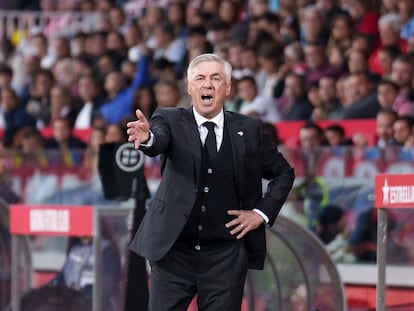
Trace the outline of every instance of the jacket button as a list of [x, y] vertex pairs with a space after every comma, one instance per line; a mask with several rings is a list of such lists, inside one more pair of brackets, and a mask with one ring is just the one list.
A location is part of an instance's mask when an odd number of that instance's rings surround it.
[[201, 206], [201, 212], [205, 212], [206, 210], [206, 206], [202, 205], [204, 206]]
[[208, 174], [212, 174], [213, 170], [210, 168], [208, 168], [207, 172]]
[[209, 192], [209, 188], [207, 187], [205, 187], [204, 190], [205, 193], [208, 193]]
[[197, 245], [193, 248], [195, 248], [195, 250], [199, 251], [201, 249], [200, 245]]
[[198, 228], [199, 231], [202, 231], [203, 230], [203, 226], [201, 225], [199, 225]]

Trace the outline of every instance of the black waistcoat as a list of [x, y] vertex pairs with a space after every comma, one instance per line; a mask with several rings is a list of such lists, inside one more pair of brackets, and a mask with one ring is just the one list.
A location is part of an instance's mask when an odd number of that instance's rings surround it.
[[223, 140], [220, 149], [214, 162], [210, 163], [207, 153], [200, 143], [200, 148], [202, 148], [202, 162], [197, 197], [191, 213], [185, 226], [178, 238], [177, 244], [189, 246], [196, 245], [206, 245], [213, 242], [236, 240], [234, 236], [229, 233], [230, 229], [226, 228], [224, 225], [235, 217], [227, 215], [227, 210], [232, 209], [240, 209], [239, 201], [236, 189], [234, 167], [234, 161], [228, 132], [225, 126], [223, 134]]

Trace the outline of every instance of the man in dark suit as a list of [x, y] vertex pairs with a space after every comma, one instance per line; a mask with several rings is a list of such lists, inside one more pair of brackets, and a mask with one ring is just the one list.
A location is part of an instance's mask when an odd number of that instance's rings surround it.
[[[150, 125], [140, 110], [136, 112], [138, 120], [128, 123], [129, 140], [151, 157], [162, 154], [162, 181], [131, 244], [131, 249], [149, 260], [151, 265], [151, 275], [149, 311], [186, 310], [192, 299], [197, 294], [198, 310], [240, 310], [247, 268], [262, 269], [266, 253], [265, 224], [272, 226], [293, 184], [294, 171], [263, 130], [262, 124], [258, 119], [223, 111], [224, 99], [231, 93], [231, 65], [216, 54], [203, 54], [193, 59], [187, 70], [188, 83], [187, 90], [192, 99], [193, 106], [189, 109], [179, 108], [167, 108], [155, 110]], [[262, 196], [262, 178], [270, 180], [267, 190]]]

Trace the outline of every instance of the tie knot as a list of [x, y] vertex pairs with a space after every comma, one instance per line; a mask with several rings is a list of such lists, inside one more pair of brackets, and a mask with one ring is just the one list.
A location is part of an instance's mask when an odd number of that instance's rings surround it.
[[208, 122], [204, 122], [203, 125], [204, 126], [209, 130], [207, 131], [211, 131], [214, 130], [215, 126], [215, 123], [214, 122], [206, 121]]

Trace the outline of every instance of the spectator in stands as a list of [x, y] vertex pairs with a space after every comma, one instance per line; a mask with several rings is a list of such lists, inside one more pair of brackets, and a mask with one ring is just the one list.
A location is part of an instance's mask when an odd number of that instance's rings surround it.
[[97, 58], [102, 55], [106, 52], [106, 36], [107, 32], [100, 30], [102, 31], [95, 31], [91, 33], [89, 33], [86, 39], [85, 46], [86, 50], [86, 54], [93, 58]]
[[408, 115], [404, 115], [402, 116], [398, 116], [395, 120], [393, 124], [393, 136], [396, 143], [400, 146], [407, 147], [405, 148], [410, 148], [414, 146], [414, 119], [412, 116]]
[[353, 143], [357, 146], [364, 148], [364, 157], [367, 159], [383, 159], [385, 155], [384, 151], [386, 147], [394, 147], [398, 145], [394, 139], [393, 124], [398, 116], [394, 110], [390, 108], [385, 108], [378, 111], [376, 118], [376, 139], [375, 146], [367, 148], [368, 144], [367, 137], [363, 135], [354, 135], [353, 139]]
[[121, 33], [125, 33], [126, 29], [127, 18], [126, 13], [123, 7], [116, 5], [114, 5], [109, 8], [108, 13], [108, 18], [113, 30], [116, 32]]
[[141, 55], [141, 44], [143, 44], [142, 32], [140, 27], [135, 23], [130, 22], [126, 28], [124, 35], [126, 48], [128, 49], [128, 60], [132, 61], [133, 62], [137, 62]]
[[44, 58], [42, 60], [42, 67], [47, 69], [51, 69], [57, 61], [66, 58], [70, 58], [71, 56], [70, 42], [69, 38], [63, 36], [59, 36], [55, 38], [54, 37], [50, 45], [48, 55]]
[[48, 166], [50, 161], [47, 157], [45, 150], [45, 140], [42, 135], [40, 131], [34, 127], [22, 127], [16, 135], [14, 142], [13, 148], [17, 150], [17, 157], [24, 165], [30, 169], [40, 168], [41, 169], [46, 169]]
[[316, 5], [307, 5], [303, 10], [303, 19], [301, 27], [301, 36], [302, 42], [308, 44], [314, 42], [324, 45], [328, 42], [329, 34], [327, 26], [327, 22], [326, 17], [321, 9]]
[[13, 71], [11, 67], [4, 63], [0, 63], [0, 90], [3, 89], [8, 89], [13, 88], [12, 85], [13, 75]]
[[104, 141], [106, 143], [116, 143], [125, 142], [127, 141], [126, 128], [123, 124], [119, 123], [115, 123], [117, 124], [110, 124], [106, 129]]
[[273, 123], [277, 122], [281, 120], [281, 116], [277, 109], [275, 104], [271, 98], [259, 94], [257, 87], [256, 82], [254, 78], [250, 76], [247, 76], [240, 79], [237, 84], [238, 93], [242, 101], [239, 112], [246, 115], [254, 116], [266, 122]]
[[86, 143], [73, 135], [73, 129], [70, 122], [67, 118], [62, 117], [58, 117], [53, 121], [52, 128], [53, 136], [46, 140], [45, 147], [48, 149], [58, 149], [61, 151], [68, 151], [72, 150], [85, 149]]
[[262, 44], [257, 53], [257, 59], [260, 69], [260, 71], [265, 73], [264, 76], [262, 88], [260, 92], [263, 95], [269, 98], [273, 98], [273, 91], [275, 87], [278, 82], [278, 69], [281, 62], [280, 55], [281, 46], [274, 42], [269, 42], [265, 44]]
[[[258, 34], [256, 40], [261, 36], [264, 38], [267, 38], [264, 43], [270, 42], [279, 45], [283, 43], [280, 30], [280, 22], [277, 14], [271, 12], [267, 12], [258, 17], [257, 24], [258, 30]], [[258, 42], [257, 48], [260, 49], [260, 41], [255, 41]]]
[[62, 85], [56, 85], [52, 87], [50, 94], [50, 119], [47, 125], [48, 126], [52, 125], [55, 119], [62, 117], [68, 119], [72, 126], [74, 126], [75, 120], [79, 112], [77, 108], [74, 103], [73, 98], [68, 88]]
[[306, 71], [306, 66], [304, 60], [304, 56], [302, 47], [299, 42], [296, 41], [288, 44], [284, 47], [283, 56], [283, 63], [279, 67], [276, 74], [276, 83], [273, 90], [273, 97], [277, 99], [276, 103], [279, 110], [283, 115], [288, 107], [289, 100], [284, 95], [285, 80], [287, 75], [292, 72], [299, 74], [304, 75]]
[[[331, 18], [327, 17], [329, 18], [328, 24], [330, 27], [330, 35], [327, 47], [327, 53], [329, 54], [330, 50], [335, 46], [338, 47], [341, 54], [344, 55], [347, 50], [351, 48], [352, 40], [352, 36], [354, 32], [354, 23], [352, 17], [347, 13], [336, 6], [334, 8], [332, 7], [333, 12]], [[319, 1], [333, 5], [335, 1], [330, 0], [328, 1]]]
[[383, 109], [378, 112], [376, 119], [376, 127], [377, 141], [376, 146], [383, 148], [387, 146], [396, 146], [396, 142], [394, 138], [393, 126], [394, 122], [397, 118], [397, 114], [394, 110], [390, 109]]
[[336, 92], [336, 78], [332, 76], [327, 75], [322, 77], [319, 81], [318, 86], [318, 94], [321, 101], [321, 109], [322, 109], [321, 113], [324, 119], [330, 119], [330, 116], [336, 111], [341, 108], [341, 104], [337, 97]]
[[407, 41], [407, 53], [414, 53], [414, 34], [413, 36], [409, 37]]
[[380, 11], [384, 14], [389, 13], [393, 13], [398, 12], [398, 1], [396, 0], [382, 0], [381, 3], [381, 9]]
[[131, 108], [131, 115], [133, 115], [137, 109], [141, 110], [146, 118], [150, 119], [157, 106], [157, 103], [153, 87], [149, 86], [142, 86], [135, 89], [133, 96]]
[[286, 76], [285, 83], [284, 93], [286, 97], [287, 101], [287, 107], [283, 114], [283, 120], [309, 120], [312, 113], [312, 106], [307, 97], [305, 85], [305, 79], [301, 74], [291, 73]]
[[127, 47], [125, 43], [124, 36], [119, 32], [114, 30], [107, 32], [106, 39], [106, 50], [112, 59], [114, 64], [116, 68], [119, 68], [123, 61], [127, 58], [128, 52]]
[[355, 49], [351, 48], [346, 52], [347, 66], [347, 71], [351, 74], [364, 71], [368, 72], [369, 70], [368, 57], [363, 51], [359, 49]]
[[100, 95], [100, 90], [97, 79], [91, 74], [84, 74], [79, 77], [77, 86], [78, 92], [78, 96], [79, 104], [77, 104], [80, 110], [76, 117], [74, 125], [74, 129], [87, 129], [92, 127], [94, 123], [95, 118], [97, 118], [100, 114], [99, 110], [102, 103], [102, 99]]
[[371, 76], [366, 72], [358, 72], [351, 74], [348, 78], [350, 84], [351, 84], [354, 91], [351, 95], [351, 102], [349, 106], [347, 106], [343, 114], [344, 119], [371, 118], [375, 118], [379, 109], [380, 109], [376, 93], [375, 84], [372, 80]]
[[406, 53], [406, 41], [400, 38], [401, 26], [402, 26], [401, 17], [396, 13], [389, 13], [379, 17], [378, 24], [381, 42], [380, 46], [371, 54], [369, 59], [370, 69], [372, 72], [380, 75], [384, 75], [384, 70], [381, 66], [379, 60], [379, 52], [382, 47], [387, 46], [393, 46], [399, 49], [402, 53]]
[[183, 38], [176, 38], [174, 34], [174, 30], [172, 25], [168, 22], [164, 21], [156, 25], [153, 32], [154, 38], [153, 56], [155, 60], [162, 58], [164, 58], [173, 63], [177, 72], [182, 73], [184, 65], [186, 49], [185, 44]]
[[106, 128], [96, 126], [91, 128], [90, 136], [85, 149], [84, 159], [82, 165], [85, 170], [85, 174], [92, 174], [96, 173], [98, 168], [99, 152], [100, 146], [105, 142]]
[[400, 36], [402, 39], [407, 40], [412, 36], [414, 35], [414, 5], [413, 1], [407, 0], [400, 0], [397, 2], [398, 8], [398, 12], [401, 18], [402, 24]]
[[[107, 94], [107, 99], [100, 108], [100, 113], [107, 124], [117, 123], [121, 121], [123, 117], [129, 115], [131, 108], [132, 95], [135, 88], [139, 86], [149, 84], [150, 75], [148, 69], [150, 59], [147, 54], [143, 54], [140, 59], [137, 65], [137, 69], [135, 77], [131, 85], [127, 86], [125, 82], [125, 78], [120, 71], [113, 71], [105, 77], [105, 81], [104, 88]], [[148, 51], [144, 52], [148, 54]]]
[[251, 76], [255, 79], [257, 87], [259, 94], [262, 91], [266, 77], [266, 71], [261, 71], [257, 57], [256, 47], [251, 46], [247, 46], [242, 49], [241, 55], [241, 63], [244, 74], [243, 76]]
[[387, 79], [380, 80], [377, 86], [377, 99], [381, 109], [394, 109], [394, 104], [396, 100], [399, 93], [399, 87], [396, 83], [392, 81]]
[[400, 49], [398, 47], [394, 46], [385, 46], [379, 49], [379, 54], [378, 56], [380, 65], [383, 70], [382, 78], [387, 78], [387, 79], [391, 78], [392, 70], [392, 65], [394, 61], [401, 53]]
[[334, 67], [329, 63], [326, 52], [325, 46], [319, 43], [306, 43], [304, 50], [305, 60], [307, 68], [306, 77], [306, 86], [309, 87], [313, 83], [317, 83], [322, 76], [329, 75], [336, 77], [338, 77], [342, 74], [342, 70], [340, 68]]
[[244, 48], [244, 44], [240, 41], [232, 41], [228, 49], [228, 53], [229, 61], [232, 66], [233, 70], [232, 72], [233, 78], [238, 79], [247, 74], [247, 73], [243, 72], [243, 68], [241, 60], [241, 55]]
[[57, 60], [52, 69], [52, 72], [54, 76], [56, 84], [67, 87], [69, 91], [72, 96], [77, 93], [76, 86], [77, 73], [75, 72], [74, 59], [70, 57]]
[[307, 97], [312, 106], [311, 120], [315, 121], [318, 120], [322, 120], [325, 118], [323, 113], [322, 104], [321, 100], [319, 96], [319, 87], [317, 83], [313, 83], [308, 87], [307, 92]]
[[159, 80], [154, 87], [155, 96], [157, 104], [157, 107], [187, 107], [187, 101], [183, 98], [179, 84], [176, 80]]
[[[12, 181], [11, 177], [7, 171], [6, 149], [2, 140], [0, 140], [0, 198], [9, 204], [18, 203], [20, 199], [19, 195], [13, 190], [12, 185]], [[4, 229], [6, 225], [5, 225], [8, 221], [6, 217], [0, 221], [0, 235], [7, 234], [1, 229]]]
[[48, 69], [42, 69], [35, 73], [29, 89], [30, 91], [29, 98], [26, 104], [26, 112], [32, 116], [36, 121], [36, 125], [39, 129], [45, 127], [48, 122], [50, 118], [50, 91], [54, 83], [54, 79], [53, 74]]
[[187, 30], [185, 16], [186, 5], [185, 3], [173, 2], [169, 2], [165, 8], [166, 13], [167, 11], [167, 16], [166, 16], [168, 21], [171, 25], [173, 29], [174, 33], [174, 36], [177, 38], [186, 39], [187, 34]]
[[13, 143], [15, 135], [21, 127], [28, 126], [35, 126], [36, 122], [33, 117], [26, 113], [24, 106], [20, 102], [15, 90], [5, 88], [0, 91], [0, 120], [0, 126], [2, 122], [2, 129], [4, 132], [4, 145], [7, 147], [11, 147]]
[[22, 102], [25, 103], [27, 102], [30, 96], [30, 86], [34, 78], [35, 74], [41, 70], [41, 66], [40, 59], [37, 55], [31, 54], [24, 57], [23, 64], [19, 62], [19, 69], [17, 73], [25, 77], [19, 81], [16, 85], [20, 97]]
[[40, 33], [36, 33], [29, 37], [29, 46], [26, 48], [21, 47], [21, 49], [32, 51], [25, 56], [27, 56], [32, 54], [38, 56], [40, 59], [42, 66], [42, 68], [46, 68], [46, 65], [42, 65], [46, 62], [46, 59], [48, 55], [48, 39], [44, 34]]
[[186, 61], [189, 62], [196, 56], [203, 53], [210, 53], [214, 50], [212, 44], [208, 41], [207, 36], [207, 29], [202, 24], [197, 26], [193, 26], [188, 28], [187, 32], [186, 43]]
[[399, 88], [399, 94], [395, 100], [393, 108], [400, 115], [408, 114], [412, 116], [414, 114], [412, 101], [409, 96], [411, 89], [411, 82], [413, 78], [414, 74], [414, 65], [411, 59], [408, 55], [401, 55], [395, 59], [392, 65], [391, 80], [397, 84]]
[[228, 0], [223, 0], [225, 1], [220, 1], [219, 5], [218, 14], [219, 19], [229, 25], [236, 25], [238, 21], [239, 15], [240, 5], [241, 4], [236, 1]]
[[375, 49], [378, 45], [379, 36], [378, 23], [378, 13], [373, 9], [373, 5], [370, 1], [360, 0], [354, 0], [356, 1], [351, 1], [347, 4], [349, 5], [348, 10], [350, 14], [353, 18], [355, 22], [355, 27], [356, 31], [365, 35], [371, 38], [371, 42]]
[[326, 142], [328, 146], [334, 147], [351, 145], [352, 144], [351, 140], [346, 137], [344, 127], [339, 124], [331, 124], [324, 129], [324, 137]]

